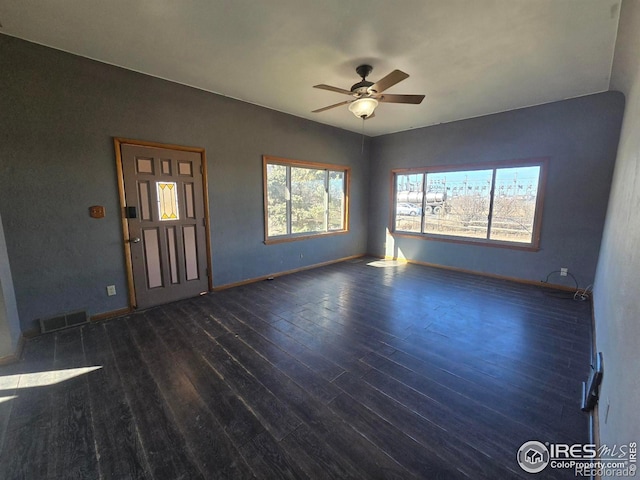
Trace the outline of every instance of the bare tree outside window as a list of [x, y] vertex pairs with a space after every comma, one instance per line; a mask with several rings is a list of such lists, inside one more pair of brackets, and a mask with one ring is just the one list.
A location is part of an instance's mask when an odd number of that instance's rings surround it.
[[266, 233], [265, 242], [300, 238], [331, 233], [347, 232], [347, 219], [348, 177], [350, 170], [345, 167], [339, 167], [334, 165], [297, 161], [265, 156], [263, 162], [265, 196], [264, 200]]

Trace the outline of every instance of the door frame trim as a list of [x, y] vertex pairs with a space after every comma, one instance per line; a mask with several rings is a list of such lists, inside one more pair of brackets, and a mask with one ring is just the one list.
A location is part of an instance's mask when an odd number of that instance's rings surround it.
[[213, 278], [211, 249], [209, 204], [206, 153], [204, 148], [178, 145], [117, 137], [113, 137], [115, 151], [117, 175], [120, 204], [120, 214], [122, 225], [122, 233], [128, 289], [129, 310], [136, 308], [136, 299], [130, 243], [128, 222], [125, 215], [126, 203], [121, 147], [123, 145], [127, 145], [166, 149], [199, 153], [201, 157], [205, 231], [206, 258], [207, 266], [208, 292], [213, 291]]

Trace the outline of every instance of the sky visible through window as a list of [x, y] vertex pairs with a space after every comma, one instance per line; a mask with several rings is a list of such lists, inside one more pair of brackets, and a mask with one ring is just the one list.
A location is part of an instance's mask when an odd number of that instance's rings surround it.
[[[489, 195], [489, 187], [491, 183], [492, 169], [486, 170], [474, 170], [427, 173], [427, 191], [442, 191], [446, 188], [447, 193], [452, 196], [463, 194], [463, 192], [478, 192]], [[510, 192], [525, 193], [529, 190], [535, 194], [538, 188], [540, 166], [527, 166], [525, 167], [500, 168], [496, 180], [499, 194], [502, 185], [504, 193]], [[398, 175], [398, 191], [422, 191], [422, 173], [419, 174]]]

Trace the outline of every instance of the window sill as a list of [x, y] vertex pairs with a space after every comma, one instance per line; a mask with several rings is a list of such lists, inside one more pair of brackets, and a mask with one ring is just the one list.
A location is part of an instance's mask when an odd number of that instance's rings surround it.
[[392, 232], [392, 236], [397, 237], [409, 238], [422, 240], [461, 244], [473, 245], [507, 249], [534, 252], [540, 251], [540, 247], [535, 245], [499, 241], [495, 240], [489, 241], [485, 239], [480, 239], [464, 238], [442, 235], [425, 234], [406, 232], [399, 232]]
[[349, 233], [349, 230], [339, 230], [341, 231], [336, 231], [304, 234], [290, 235], [278, 237], [272, 237], [265, 239], [263, 243], [266, 245], [285, 243], [303, 240], [342, 235]]

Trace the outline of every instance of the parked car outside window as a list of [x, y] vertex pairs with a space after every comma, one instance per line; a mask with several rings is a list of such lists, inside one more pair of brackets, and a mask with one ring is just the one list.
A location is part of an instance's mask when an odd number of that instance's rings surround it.
[[412, 204], [406, 203], [400, 203], [397, 205], [397, 209], [396, 213], [399, 215], [405, 215], [416, 216], [421, 215], [421, 207]]

